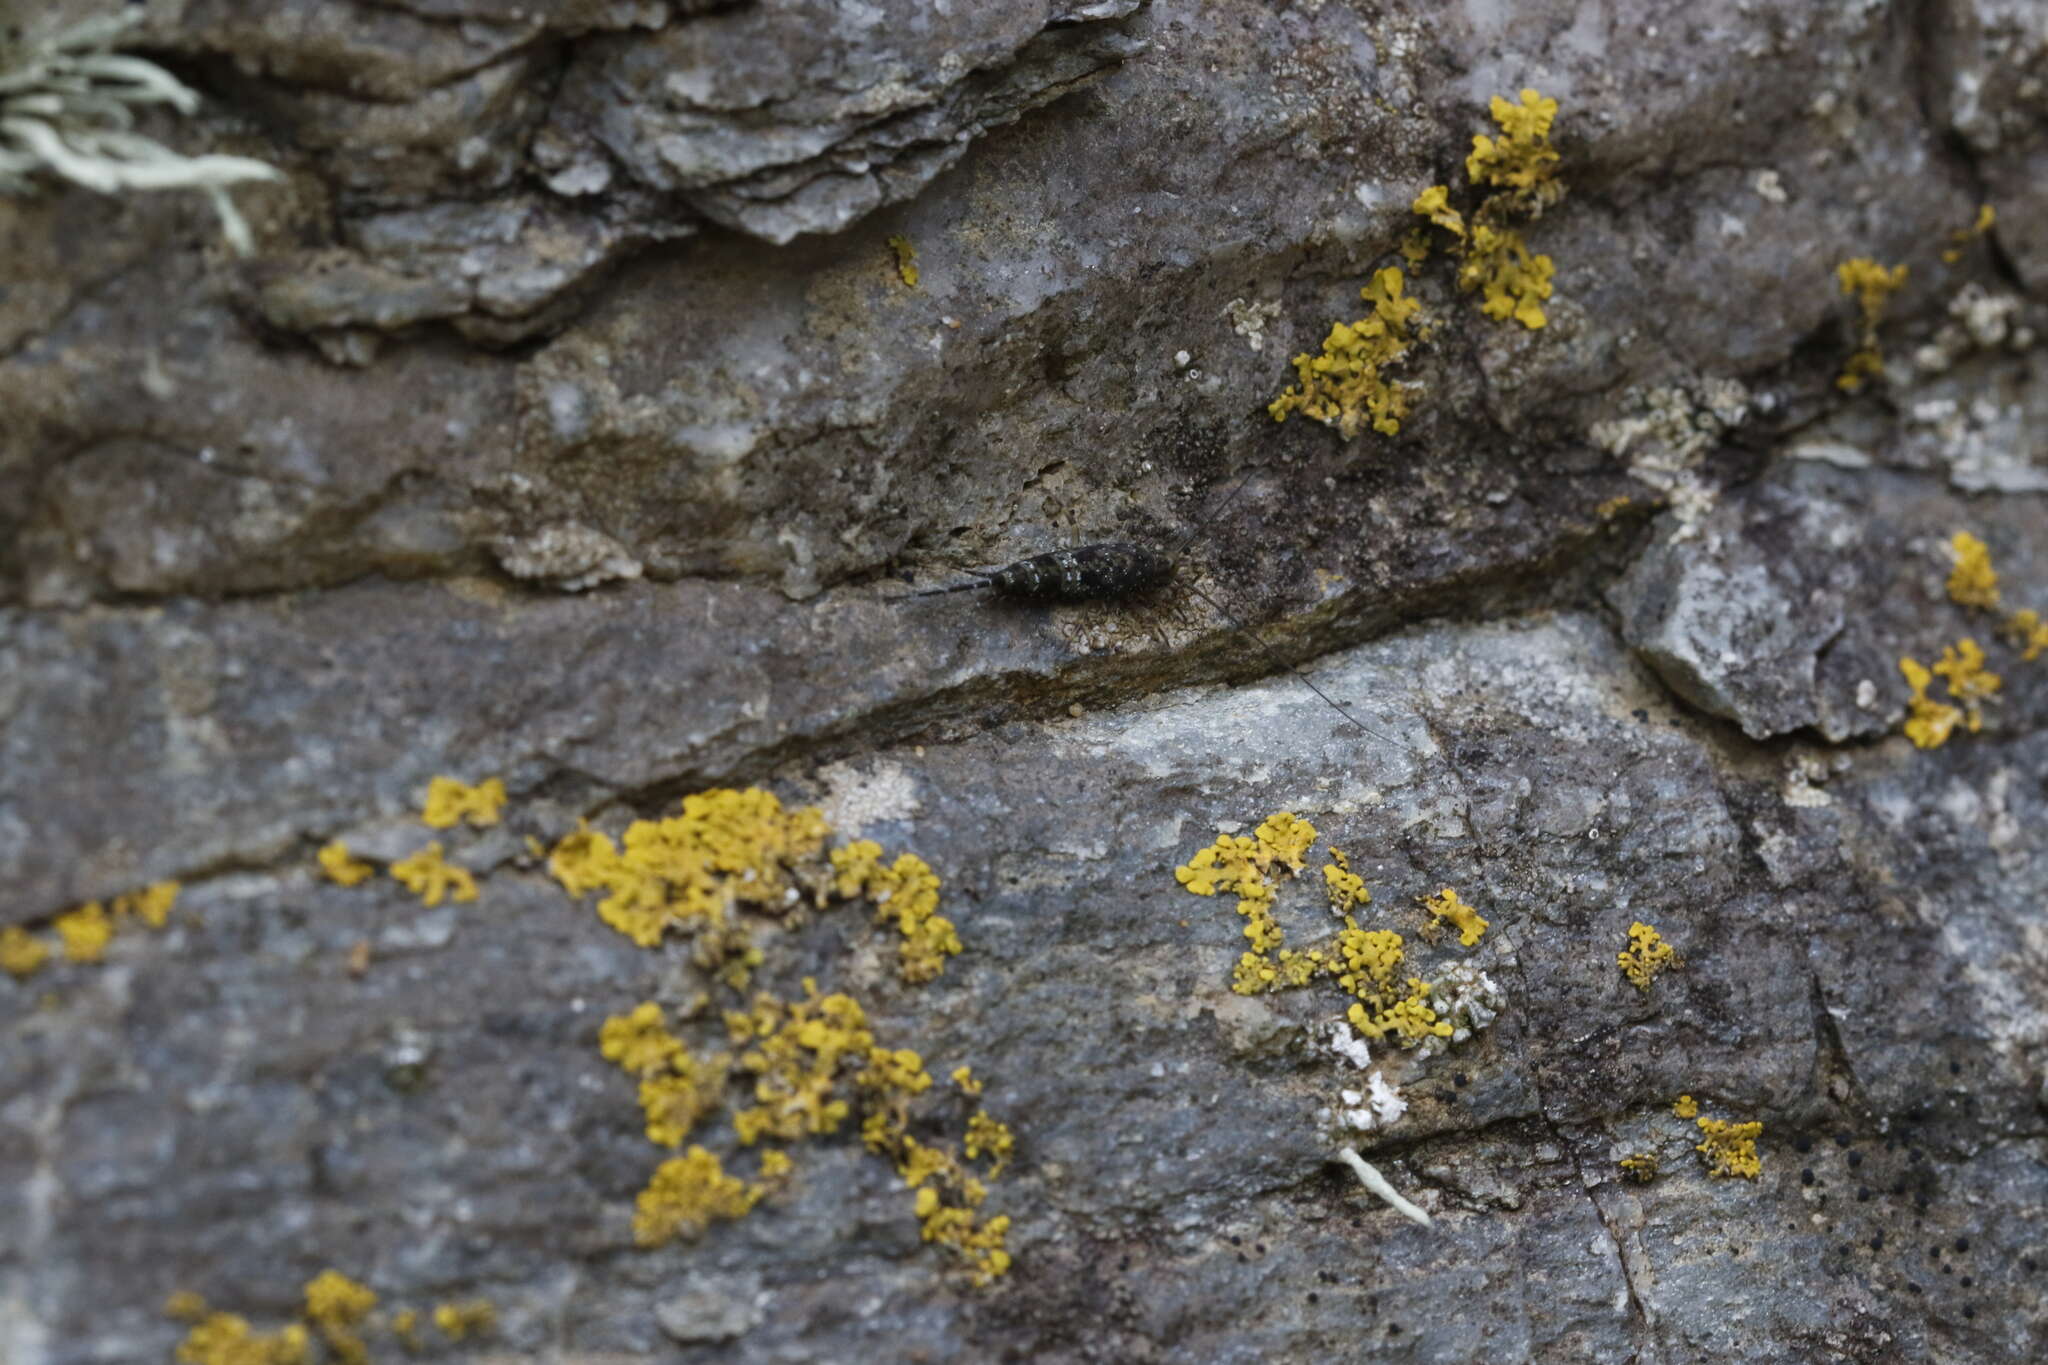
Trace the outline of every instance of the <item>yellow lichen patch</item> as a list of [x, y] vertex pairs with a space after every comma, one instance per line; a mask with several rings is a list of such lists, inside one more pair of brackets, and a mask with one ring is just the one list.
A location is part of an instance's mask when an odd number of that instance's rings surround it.
[[316, 857], [324, 876], [343, 887], [356, 886], [374, 875], [375, 868], [367, 862], [354, 858], [343, 840], [334, 840], [323, 846]]
[[1620, 1159], [1617, 1164], [1628, 1179], [1637, 1183], [1649, 1183], [1659, 1172], [1661, 1164], [1659, 1156], [1653, 1151], [1646, 1151], [1631, 1154]]
[[1460, 900], [1457, 893], [1451, 887], [1444, 887], [1436, 895], [1422, 898], [1422, 904], [1435, 919], [1448, 923], [1459, 931], [1460, 943], [1469, 948], [1478, 943], [1488, 927], [1489, 921], [1480, 916], [1476, 909]]
[[2033, 662], [2048, 650], [2048, 623], [2044, 623], [2039, 613], [2033, 609], [2023, 609], [2013, 613], [2001, 627], [2001, 631], [2016, 648], [2022, 651], [2021, 662]]
[[368, 1360], [367, 1349], [356, 1329], [375, 1307], [378, 1297], [373, 1291], [331, 1267], [304, 1285], [305, 1316], [321, 1334], [334, 1358], [349, 1365], [360, 1365]]
[[1981, 729], [1983, 703], [1993, 698], [2001, 686], [2001, 677], [1984, 668], [1985, 656], [1972, 637], [1964, 637], [1954, 645], [1945, 647], [1942, 658], [1933, 665], [1932, 672], [1946, 679], [1951, 698], [1963, 706], [1966, 728], [1974, 733]]
[[1319, 835], [1314, 826], [1290, 813], [1282, 811], [1270, 816], [1258, 826], [1254, 833], [1259, 851], [1255, 856], [1263, 868], [1278, 862], [1298, 873], [1305, 865], [1307, 851]]
[[640, 1077], [667, 1069], [673, 1057], [684, 1050], [684, 1043], [667, 1031], [661, 1007], [655, 1001], [644, 1001], [628, 1014], [609, 1016], [600, 1029], [600, 1054], [631, 1075]]
[[161, 1310], [165, 1316], [177, 1321], [196, 1322], [206, 1316], [209, 1307], [204, 1297], [191, 1290], [178, 1290], [167, 1296]]
[[1662, 972], [1679, 964], [1675, 951], [1652, 926], [1637, 920], [1628, 931], [1629, 945], [1617, 955], [1617, 963], [1627, 978], [1638, 990], [1647, 992]]
[[1985, 542], [1966, 531], [1957, 531], [1951, 540], [1950, 547], [1954, 565], [1945, 585], [1952, 601], [1965, 606], [1994, 609], [2001, 605], [1998, 579]]
[[1355, 1002], [1348, 1007], [1346, 1018], [1353, 1028], [1368, 1039], [1377, 1040], [1391, 1035], [1403, 1046], [1413, 1046], [1430, 1037], [1451, 1037], [1455, 1030], [1451, 1022], [1440, 1019], [1427, 1000], [1431, 988], [1428, 983], [1416, 978], [1408, 978], [1406, 994], [1398, 998], [1378, 996]]
[[1912, 657], [1900, 657], [1899, 666], [1911, 690], [1908, 716], [1904, 725], [1904, 733], [1917, 748], [1926, 749], [1940, 747], [1949, 737], [1963, 717], [1962, 711], [1955, 707], [1933, 701], [1926, 696], [1926, 689], [1932, 680], [1932, 674]]
[[670, 928], [693, 935], [694, 960], [736, 988], [743, 987], [761, 956], [731, 912], [741, 904], [779, 916], [804, 899], [791, 870], [817, 857], [830, 827], [814, 807], [785, 811], [775, 795], [759, 789], [718, 789], [686, 797], [678, 816], [632, 822], [617, 845], [605, 834], [582, 827], [563, 838], [550, 854], [549, 871], [572, 897], [603, 890], [597, 913], [605, 923], [646, 949], [656, 947]]
[[498, 823], [507, 795], [503, 780], [494, 777], [472, 787], [450, 777], [438, 776], [431, 780], [422, 816], [423, 823], [437, 829], [448, 829], [465, 819], [474, 826], [487, 827]]
[[242, 1316], [222, 1312], [206, 1313], [200, 1299], [202, 1317], [194, 1325], [176, 1349], [174, 1359], [181, 1365], [310, 1365], [311, 1345], [309, 1333], [302, 1324], [293, 1323], [274, 1334], [257, 1333]]
[[1711, 1176], [1754, 1179], [1760, 1174], [1760, 1160], [1754, 1143], [1763, 1130], [1761, 1122], [1736, 1123], [1699, 1116], [1695, 1121], [1704, 1138], [1694, 1149], [1702, 1155]]
[[677, 1238], [695, 1239], [715, 1220], [744, 1217], [767, 1192], [765, 1185], [749, 1183], [725, 1173], [718, 1157], [701, 1146], [692, 1146], [684, 1156], [663, 1161], [637, 1199], [634, 1226], [635, 1241], [642, 1247], [659, 1246]]
[[968, 1159], [978, 1159], [986, 1155], [992, 1162], [988, 1174], [991, 1179], [999, 1177], [1007, 1165], [1014, 1147], [1014, 1137], [1008, 1126], [994, 1119], [984, 1111], [978, 1110], [970, 1119], [964, 1141], [964, 1149]]
[[914, 1208], [920, 1221], [923, 1240], [951, 1247], [969, 1263], [971, 1281], [977, 1286], [986, 1286], [1009, 1271], [1012, 1261], [1004, 1245], [1010, 1220], [1006, 1214], [978, 1222], [976, 1211], [981, 1200], [979, 1182], [966, 1180], [957, 1202], [949, 1203], [934, 1186], [926, 1185], [917, 1191]]
[[114, 926], [100, 902], [90, 902], [73, 910], [57, 916], [53, 924], [60, 937], [66, 958], [78, 962], [97, 962], [102, 960], [113, 935]]
[[1354, 323], [1332, 325], [1319, 355], [1299, 354], [1292, 360], [1298, 379], [1267, 407], [1270, 415], [1278, 422], [1297, 412], [1338, 430], [1345, 440], [1353, 439], [1369, 426], [1384, 435], [1397, 435], [1410, 407], [1408, 387], [1385, 377], [1384, 371], [1407, 356], [1415, 340], [1408, 326], [1420, 311], [1420, 302], [1404, 295], [1404, 276], [1397, 266], [1378, 270], [1360, 296], [1373, 307], [1370, 314]]
[[1955, 231], [1950, 234], [1951, 245], [1942, 251], [1943, 261], [1953, 264], [1960, 259], [1964, 248], [1972, 241], [1987, 234], [1996, 223], [1996, 213], [1992, 204], [1987, 202], [1980, 205], [1972, 224], [1966, 228]]
[[[1467, 231], [1463, 216], [1448, 203], [1448, 186], [1436, 185], [1425, 190], [1411, 203], [1413, 212], [1460, 238], [1466, 236]], [[1428, 252], [1425, 244], [1420, 255], [1411, 257], [1417, 264]]]
[[919, 286], [920, 272], [916, 264], [917, 250], [907, 237], [900, 235], [892, 235], [887, 240], [887, 244], [895, 256], [896, 266], [899, 277], [906, 287], [914, 289]]
[[731, 1058], [721, 1053], [701, 1060], [682, 1048], [670, 1056], [667, 1070], [644, 1076], [639, 1087], [639, 1101], [646, 1117], [646, 1134], [651, 1143], [672, 1148], [678, 1147], [700, 1119], [717, 1106], [722, 1098]]
[[984, 1083], [973, 1076], [971, 1066], [963, 1065], [951, 1072], [951, 1078], [962, 1093], [971, 1096], [978, 1096], [983, 1093]]
[[49, 949], [43, 941], [19, 926], [10, 925], [0, 929], [0, 969], [18, 979], [25, 978], [40, 969], [48, 959]]
[[727, 1035], [734, 1045], [747, 1049], [739, 1055], [738, 1065], [755, 1076], [754, 1094], [757, 1104], [734, 1114], [734, 1127], [743, 1143], [750, 1145], [765, 1137], [788, 1141], [807, 1135], [834, 1133], [850, 1112], [850, 1102], [834, 1094], [837, 1074], [843, 1060], [867, 1061], [875, 1042], [859, 1003], [841, 993], [818, 997], [814, 983], [806, 981], [806, 999], [786, 1005], [770, 996], [758, 996], [748, 1012], [726, 1012]]
[[1691, 1119], [1696, 1117], [1698, 1112], [1697, 1104], [1693, 1097], [1688, 1094], [1683, 1094], [1673, 1103], [1672, 1110], [1674, 1116], [1683, 1119]]
[[465, 868], [445, 862], [441, 843], [433, 842], [419, 852], [391, 864], [388, 870], [392, 876], [421, 898], [423, 904], [429, 907], [437, 906], [445, 897], [457, 902], [470, 902], [478, 899], [478, 890], [473, 877]]
[[898, 969], [901, 979], [914, 984], [927, 983], [941, 974], [947, 957], [960, 954], [962, 946], [952, 922], [937, 913], [941, 881], [925, 860], [906, 852], [884, 867], [881, 847], [873, 841], [861, 840], [833, 850], [829, 858], [834, 871], [834, 892], [840, 896], [865, 895], [877, 905], [876, 922], [893, 922], [901, 938]]
[[405, 1308], [394, 1314], [391, 1320], [392, 1331], [399, 1339], [402, 1346], [409, 1351], [417, 1351], [422, 1344], [418, 1334], [419, 1330], [419, 1317], [418, 1310], [411, 1308]]
[[1837, 276], [1842, 295], [1857, 297], [1859, 313], [1859, 345], [1837, 380], [1838, 388], [1854, 394], [1869, 379], [1882, 372], [1882, 356], [1878, 344], [1878, 331], [1890, 296], [1904, 285], [1908, 272], [1905, 263], [1887, 269], [1871, 258], [1854, 258], [1837, 266]]
[[1534, 216], [1561, 197], [1563, 189], [1554, 174], [1560, 156], [1550, 142], [1550, 131], [1559, 108], [1557, 100], [1541, 96], [1535, 89], [1525, 88], [1519, 92], [1519, 104], [1495, 95], [1489, 109], [1502, 134], [1498, 139], [1476, 134], [1465, 166], [1471, 183], [1501, 189], [1518, 211]]
[[432, 1319], [437, 1329], [451, 1341], [461, 1341], [470, 1337], [488, 1332], [496, 1325], [496, 1311], [494, 1305], [484, 1298], [441, 1303], [433, 1309]]
[[172, 880], [152, 884], [139, 891], [125, 893], [114, 898], [109, 906], [117, 920], [133, 917], [141, 920], [154, 930], [164, 928], [181, 889], [180, 883]]
[[1542, 302], [1552, 297], [1554, 265], [1550, 257], [1531, 253], [1518, 230], [1475, 224], [1469, 249], [1459, 271], [1458, 282], [1462, 291], [1480, 290], [1482, 312], [1496, 320], [1513, 319], [1532, 331], [1548, 325]]

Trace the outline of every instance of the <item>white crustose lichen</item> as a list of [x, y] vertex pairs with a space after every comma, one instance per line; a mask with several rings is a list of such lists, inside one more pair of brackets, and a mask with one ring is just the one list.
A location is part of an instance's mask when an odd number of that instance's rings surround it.
[[243, 182], [281, 179], [279, 170], [261, 161], [232, 155], [183, 156], [133, 129], [137, 109], [166, 104], [184, 115], [195, 113], [200, 96], [154, 63], [111, 50], [136, 19], [126, 14], [90, 20], [41, 39], [23, 38], [17, 48], [0, 43], [0, 194], [34, 193], [39, 175], [54, 175], [98, 192], [192, 188], [204, 191], [211, 199], [230, 247], [244, 255], [254, 248], [249, 228], [228, 197], [226, 187]]

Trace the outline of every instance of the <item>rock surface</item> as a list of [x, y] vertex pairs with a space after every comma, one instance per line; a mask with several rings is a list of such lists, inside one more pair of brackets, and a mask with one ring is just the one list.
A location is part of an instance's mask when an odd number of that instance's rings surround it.
[[[164, 1360], [183, 1331], [157, 1311], [177, 1288], [274, 1327], [329, 1265], [402, 1305], [488, 1296], [500, 1319], [476, 1360], [2013, 1361], [2048, 1348], [2048, 675], [1943, 590], [1956, 530], [1989, 542], [2009, 607], [2048, 609], [2048, 366], [2043, 362], [2048, 35], [2030, 4], [1491, 6], [1082, 2], [1009, 5], [188, 1], [149, 5], [141, 46], [209, 96], [167, 140], [268, 158], [290, 179], [238, 193], [259, 252], [236, 262], [196, 196], [0, 198], [0, 925], [26, 925], [164, 877], [185, 883], [166, 933], [117, 936], [107, 961], [0, 979], [0, 1362]], [[638, 950], [550, 881], [526, 845], [754, 783], [932, 865], [966, 949], [932, 985], [909, 987], [857, 910], [764, 932], [763, 987], [845, 989], [939, 1076], [970, 1062], [1018, 1146], [988, 1205], [1013, 1217], [1011, 1274], [974, 1290], [920, 1231], [903, 1184], [850, 1134], [797, 1145], [792, 1188], [695, 1242], [635, 1249], [632, 1199], [662, 1156], [596, 1037], [606, 1015], [714, 991], [683, 946]], [[1435, 1224], [1418, 1228], [1358, 1187], [1319, 1117], [1358, 1076], [1313, 1041], [1346, 1000], [1334, 985], [1233, 995], [1243, 921], [1172, 874], [1207, 841], [1287, 809], [1312, 821], [1373, 890], [1362, 924], [1408, 934], [1419, 971], [1482, 967], [1507, 998], [1493, 1028], [1430, 1059], [1374, 1045], [1408, 1112], [1360, 1148]], [[1557, 99], [1565, 197], [1529, 233], [1558, 269], [1541, 332], [1484, 319], [1439, 258], [1410, 272], [1436, 332], [1402, 373], [1421, 387], [1400, 436], [1358, 439], [1262, 410], [1407, 233], [1417, 191], [1461, 178], [1489, 96], [1531, 86]], [[1144, 601], [1043, 608], [969, 593], [900, 600], [1029, 554], [1107, 538], [1184, 550], [1176, 585]], [[1968, 634], [2006, 680], [1981, 729], [1924, 752], [1904, 741], [1901, 654], [1928, 662]], [[313, 864], [328, 839], [385, 862], [436, 836], [480, 881], [478, 902], [425, 908], [388, 878], [342, 889]], [[1852, 398], [1834, 382], [1858, 335], [1833, 267], [1859, 255], [1911, 268], [1881, 327], [1887, 375]], [[1756, 1181], [1706, 1176], [1672, 1100], [1764, 1125]], [[417, 819], [431, 777], [504, 777], [505, 825], [435, 834]], [[1478, 946], [1423, 942], [1418, 898], [1452, 885], [1493, 923]], [[1639, 994], [1613, 961], [1635, 920], [1657, 924], [1684, 964]], [[1331, 932], [1313, 865], [1275, 911], [1294, 947]], [[721, 1114], [694, 1137], [750, 1170]], [[1663, 1173], [1637, 1185], [1615, 1161], [1649, 1149]]]

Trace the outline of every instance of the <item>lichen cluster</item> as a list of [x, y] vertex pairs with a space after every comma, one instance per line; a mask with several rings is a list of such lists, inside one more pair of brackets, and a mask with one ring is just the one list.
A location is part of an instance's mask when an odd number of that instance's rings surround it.
[[1656, 927], [1636, 920], [1628, 931], [1628, 944], [1617, 956], [1617, 964], [1630, 983], [1640, 991], [1647, 993], [1659, 975], [1667, 970], [1680, 965], [1674, 948], [1664, 940]]
[[[1429, 186], [1412, 203], [1413, 212], [1449, 235], [1459, 262], [1457, 282], [1461, 291], [1478, 293], [1484, 315], [1499, 321], [1511, 319], [1534, 331], [1548, 325], [1543, 303], [1552, 297], [1554, 265], [1550, 257], [1530, 252], [1517, 222], [1535, 219], [1564, 197], [1565, 188], [1556, 172], [1560, 157], [1549, 137], [1558, 109], [1557, 101], [1525, 87], [1516, 102], [1496, 95], [1489, 106], [1500, 136], [1476, 135], [1465, 165], [1472, 190], [1488, 191], [1468, 216], [1451, 205], [1448, 185]], [[1428, 258], [1430, 247], [1427, 231], [1418, 227], [1403, 244], [1403, 255], [1416, 267]]]
[[[1946, 647], [1931, 668], [1908, 654], [1898, 661], [1909, 690], [1904, 733], [1919, 749], [1940, 748], [1959, 727], [1974, 734], [1982, 729], [1985, 705], [1995, 700], [2004, 682], [2000, 674], [1990, 670], [1984, 649], [1973, 636], [1962, 636]], [[2022, 664], [2034, 662], [2048, 649], [2048, 627], [2033, 608], [2004, 612], [1999, 578], [1985, 542], [1968, 532], [1957, 531], [1949, 542], [1952, 567], [1945, 586], [1950, 599], [1961, 607], [1995, 616], [1994, 633], [2012, 646]], [[1944, 680], [1949, 700], [1937, 701], [1928, 694], [1936, 675]]]
[[1887, 268], [1868, 256], [1842, 262], [1837, 268], [1837, 279], [1842, 295], [1856, 297], [1858, 309], [1858, 344], [1835, 382], [1844, 392], [1855, 393], [1870, 379], [1883, 373], [1883, 359], [1877, 336], [1891, 295], [1904, 286], [1909, 268], [1903, 263]]
[[[242, 1315], [212, 1309], [203, 1297], [191, 1291], [177, 1291], [164, 1304], [165, 1315], [191, 1325], [173, 1356], [178, 1365], [314, 1365], [317, 1339], [329, 1365], [370, 1365], [370, 1338], [388, 1332], [409, 1355], [425, 1345], [418, 1331], [418, 1309], [403, 1308], [385, 1320], [375, 1313], [379, 1298], [375, 1290], [330, 1267], [303, 1286], [304, 1307], [298, 1319], [270, 1332], [260, 1332]], [[432, 1322], [449, 1342], [458, 1342], [494, 1329], [497, 1309], [486, 1299], [443, 1302], [432, 1309]]]
[[[1350, 912], [1371, 902], [1370, 893], [1341, 850], [1332, 849], [1323, 877], [1332, 910], [1343, 919], [1344, 928], [1325, 945], [1300, 952], [1284, 947], [1284, 933], [1273, 913], [1280, 875], [1301, 872], [1318, 833], [1313, 825], [1289, 812], [1278, 812], [1261, 823], [1251, 836], [1222, 835], [1174, 871], [1178, 883], [1191, 893], [1212, 897], [1219, 891], [1234, 892], [1248, 945], [1233, 971], [1232, 989], [1243, 996], [1301, 987], [1320, 977], [1330, 978], [1354, 997], [1345, 1018], [1369, 1040], [1392, 1036], [1405, 1047], [1433, 1038], [1450, 1038], [1458, 1026], [1431, 1005], [1432, 982], [1405, 975], [1406, 941], [1398, 931], [1362, 929]], [[1476, 945], [1488, 924], [1449, 887], [1421, 901], [1431, 915], [1458, 928], [1463, 946]]]
[[[502, 779], [494, 777], [472, 786], [445, 775], [431, 779], [420, 818], [430, 828], [446, 830], [465, 822], [478, 829], [498, 825], [508, 795]], [[441, 842], [433, 841], [409, 855], [391, 862], [385, 870], [430, 908], [444, 901], [476, 902], [480, 893], [473, 873], [449, 859]], [[355, 856], [344, 841], [336, 839], [323, 846], [315, 857], [324, 878], [343, 887], [357, 887], [375, 875], [375, 864]]]
[[1338, 430], [1344, 439], [1351, 440], [1368, 427], [1387, 436], [1397, 435], [1409, 410], [1410, 387], [1387, 377], [1386, 371], [1407, 356], [1418, 336], [1413, 326], [1421, 311], [1421, 302], [1404, 294], [1404, 277], [1398, 266], [1379, 270], [1360, 294], [1372, 312], [1355, 322], [1333, 324], [1318, 355], [1297, 354], [1292, 361], [1298, 379], [1267, 407], [1271, 417], [1282, 422], [1295, 411]]
[[[157, 931], [165, 928], [181, 888], [177, 881], [164, 881], [102, 901], [91, 901], [52, 917], [48, 924], [65, 959], [79, 963], [99, 963], [117, 933], [138, 924]], [[0, 928], [0, 970], [19, 980], [41, 971], [53, 954], [47, 936], [30, 927], [10, 925]]]
[[[981, 1217], [988, 1187], [968, 1163], [986, 1160], [988, 1179], [999, 1175], [1015, 1151], [1010, 1129], [978, 1106], [966, 1121], [961, 1141], [965, 1162], [948, 1147], [923, 1142], [911, 1133], [913, 1100], [931, 1090], [934, 1081], [918, 1052], [882, 1045], [859, 1002], [842, 993], [824, 994], [807, 978], [802, 998], [786, 1002], [766, 993], [723, 1015], [728, 1050], [699, 1056], [668, 1029], [660, 1006], [651, 1000], [605, 1022], [600, 1033], [600, 1052], [638, 1081], [650, 1141], [675, 1149], [718, 1105], [730, 1079], [739, 1081], [753, 1102], [734, 1109], [731, 1124], [739, 1145], [794, 1144], [857, 1128], [866, 1149], [889, 1160], [909, 1188], [924, 1239], [949, 1247], [962, 1259], [974, 1284], [988, 1284], [1009, 1270], [1008, 1216]], [[714, 1222], [740, 1218], [791, 1180], [795, 1161], [781, 1146], [765, 1148], [753, 1182], [728, 1174], [716, 1154], [694, 1144], [685, 1155], [662, 1162], [636, 1202], [635, 1239], [646, 1248], [699, 1236]], [[963, 1066], [952, 1074], [962, 1095], [979, 1096], [983, 1085]]]

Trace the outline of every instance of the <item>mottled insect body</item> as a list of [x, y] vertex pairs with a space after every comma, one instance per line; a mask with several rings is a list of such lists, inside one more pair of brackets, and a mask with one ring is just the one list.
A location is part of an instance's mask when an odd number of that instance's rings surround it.
[[988, 582], [1000, 595], [1034, 601], [1084, 602], [1125, 598], [1161, 587], [1173, 577], [1174, 565], [1165, 555], [1125, 542], [1101, 542], [1031, 557], [1008, 565], [990, 576]]

